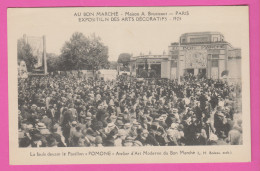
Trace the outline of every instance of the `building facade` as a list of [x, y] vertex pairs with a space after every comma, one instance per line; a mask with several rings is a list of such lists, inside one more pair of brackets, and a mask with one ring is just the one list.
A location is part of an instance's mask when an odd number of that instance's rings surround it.
[[241, 49], [235, 48], [229, 43], [225, 41], [224, 37], [221, 33], [217, 32], [198, 32], [194, 33], [185, 33], [180, 36], [179, 42], [170, 43], [172, 44], [168, 47], [168, 55], [142, 55], [131, 58], [131, 71], [132, 75], [141, 77], [140, 73], [144, 70], [149, 73], [155, 71], [155, 64], [156, 68], [157, 76], [161, 78], [177, 79], [186, 75], [191, 74], [197, 76], [203, 76], [207, 78], [218, 79], [224, 79], [228, 78], [234, 80], [240, 80], [241, 76]]
[[169, 70], [170, 68], [169, 55], [150, 55], [152, 54], [146, 55], [140, 54], [140, 56], [133, 57], [131, 58], [130, 67], [130, 72], [132, 76], [135, 76], [139, 78], [169, 78]]

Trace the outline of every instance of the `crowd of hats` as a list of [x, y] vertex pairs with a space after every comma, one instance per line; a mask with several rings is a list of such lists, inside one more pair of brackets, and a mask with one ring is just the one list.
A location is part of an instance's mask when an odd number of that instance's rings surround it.
[[85, 147], [118, 146], [169, 146], [192, 145], [225, 145], [229, 144], [234, 145], [242, 144], [241, 96], [241, 88], [239, 84], [229, 85], [225, 82], [201, 78], [189, 78], [183, 79], [181, 84], [171, 80], [162, 79], [137, 81], [135, 78], [127, 77], [120, 77], [112, 81], [107, 81], [88, 79], [79, 76], [71, 75], [51, 75], [53, 76], [35, 77], [31, 77], [18, 80], [18, 98], [19, 108], [18, 112], [19, 130], [18, 138], [20, 147]]

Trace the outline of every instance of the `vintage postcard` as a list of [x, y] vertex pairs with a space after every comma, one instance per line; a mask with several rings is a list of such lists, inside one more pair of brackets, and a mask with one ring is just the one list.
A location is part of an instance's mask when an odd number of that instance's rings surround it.
[[61, 164], [113, 164], [136, 163], [188, 163], [251, 162], [250, 111], [249, 37], [249, 15], [248, 6], [202, 6], [190, 7], [106, 7], [50, 8], [8, 8], [8, 51], [9, 135], [10, 165]]

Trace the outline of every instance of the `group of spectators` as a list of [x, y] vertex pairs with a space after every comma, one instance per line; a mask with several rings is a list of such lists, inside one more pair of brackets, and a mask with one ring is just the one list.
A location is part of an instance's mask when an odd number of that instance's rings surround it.
[[237, 84], [229, 85], [225, 82], [221, 81], [202, 78], [190, 77], [184, 77], [180, 84], [176, 80], [160, 79], [145, 79], [141, 80], [131, 77], [119, 77], [115, 80], [107, 81], [93, 79], [71, 74], [67, 75], [55, 74], [56, 75], [38, 76], [34, 76], [24, 79], [19, 78], [18, 83], [18, 107], [19, 147], [90, 147], [113, 146], [170, 146], [213, 145], [242, 145], [241, 95], [241, 86]]

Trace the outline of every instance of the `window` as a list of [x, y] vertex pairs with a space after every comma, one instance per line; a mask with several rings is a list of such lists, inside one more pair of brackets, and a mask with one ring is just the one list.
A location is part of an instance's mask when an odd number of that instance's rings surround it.
[[219, 57], [219, 55], [217, 54], [212, 54], [212, 58], [218, 59]]
[[212, 60], [212, 67], [218, 67], [219, 65], [219, 61], [217, 60]]
[[173, 67], [177, 67], [177, 61], [171, 61], [171, 65], [172, 69]]
[[208, 42], [208, 37], [200, 37], [196, 38], [190, 38], [190, 42], [193, 43], [199, 43], [204, 42]]
[[213, 42], [217, 42], [218, 40], [218, 38], [217, 37], [213, 37]]

